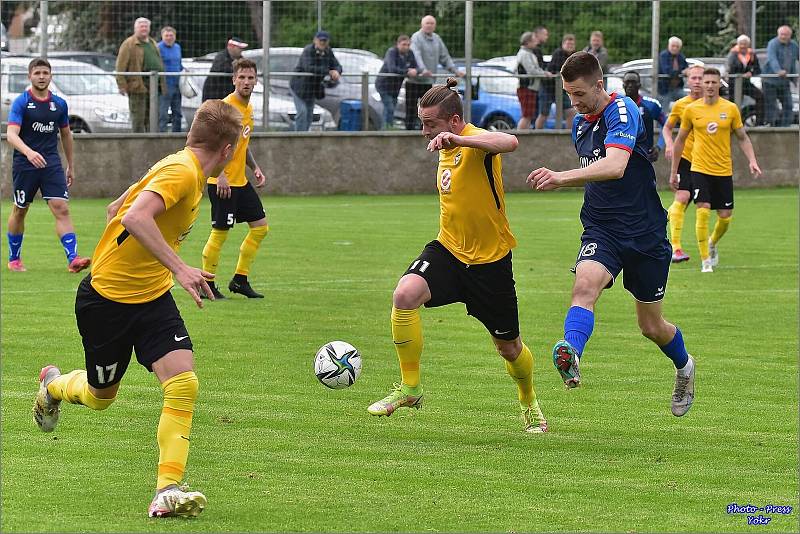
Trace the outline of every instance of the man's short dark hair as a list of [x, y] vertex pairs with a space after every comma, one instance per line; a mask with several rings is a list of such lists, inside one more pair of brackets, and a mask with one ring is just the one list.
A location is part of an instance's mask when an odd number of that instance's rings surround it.
[[721, 72], [717, 69], [712, 67], [704, 68], [703, 75], [714, 75], [718, 77], [721, 77]]
[[239, 70], [248, 69], [252, 69], [257, 72], [257, 66], [255, 62], [249, 59], [245, 58], [239, 58], [233, 62], [232, 66], [234, 76]]
[[28, 74], [31, 74], [34, 69], [38, 67], [45, 67], [52, 72], [52, 68], [50, 63], [46, 59], [39, 57], [41, 58], [35, 58], [29, 62], [28, 69]]
[[398, 43], [402, 41], [406, 41], [411, 39], [410, 38], [407, 34], [401, 34], [397, 37], [396, 42], [397, 43]]
[[580, 78], [582, 78], [592, 83], [603, 78], [602, 70], [596, 57], [588, 52], [581, 51], [575, 53], [568, 57], [561, 69], [561, 76], [565, 82], [572, 82]]

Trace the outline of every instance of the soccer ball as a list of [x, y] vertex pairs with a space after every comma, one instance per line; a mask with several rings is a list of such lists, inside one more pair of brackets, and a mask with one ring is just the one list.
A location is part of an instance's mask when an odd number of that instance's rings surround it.
[[341, 341], [332, 341], [319, 348], [314, 361], [314, 370], [317, 377], [322, 384], [332, 389], [341, 389], [351, 386], [360, 376], [362, 365], [361, 356], [357, 349], [348, 343]]

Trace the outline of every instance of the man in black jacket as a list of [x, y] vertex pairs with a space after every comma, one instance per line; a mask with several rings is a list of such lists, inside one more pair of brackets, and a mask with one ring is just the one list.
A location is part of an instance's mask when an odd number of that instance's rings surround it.
[[[755, 112], [756, 124], [760, 125], [764, 124], [764, 101], [762, 91], [751, 83], [752, 76], [757, 76], [761, 74], [760, 64], [755, 52], [750, 46], [751, 42], [750, 38], [743, 34], [738, 37], [736, 46], [732, 48], [728, 56], [727, 61], [728, 73], [741, 75], [742, 79], [742, 94], [751, 96], [755, 101]], [[731, 78], [731, 84], [735, 84], [735, 78]]]
[[223, 99], [235, 90], [232, 82], [233, 66], [233, 61], [240, 58], [244, 49], [248, 47], [247, 43], [236, 37], [231, 37], [227, 43], [226, 49], [219, 52], [214, 58], [210, 72], [212, 73], [216, 72], [229, 73], [231, 76], [208, 76], [203, 85], [202, 101], [212, 99]]
[[325, 97], [325, 91], [323, 85], [324, 78], [329, 75], [331, 82], [335, 83], [339, 81], [341, 77], [342, 67], [329, 46], [330, 36], [328, 32], [319, 31], [314, 35], [313, 43], [306, 46], [301, 55], [295, 68], [295, 72], [302, 73], [308, 73], [312, 75], [294, 76], [290, 82], [290, 88], [296, 108], [294, 131], [307, 131], [313, 120], [313, 110], [316, 99], [321, 99]]
[[411, 41], [409, 35], [401, 35], [397, 38], [396, 45], [387, 50], [380, 73], [389, 73], [401, 76], [379, 76], [376, 81], [375, 86], [380, 95], [384, 108], [384, 128], [391, 128], [394, 118], [394, 113], [400, 89], [406, 76], [417, 77], [417, 65], [415, 56], [410, 50]]

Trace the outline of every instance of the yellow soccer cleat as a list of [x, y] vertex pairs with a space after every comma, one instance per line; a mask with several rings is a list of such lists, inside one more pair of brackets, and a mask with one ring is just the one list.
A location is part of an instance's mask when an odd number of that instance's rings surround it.
[[522, 418], [524, 431], [528, 433], [544, 433], [548, 431], [548, 424], [539, 406], [538, 401], [535, 400], [531, 405], [522, 407]]
[[368, 407], [368, 411], [371, 415], [380, 416], [391, 416], [397, 408], [405, 407], [419, 409], [421, 406], [423, 395], [421, 386], [412, 389], [403, 384], [395, 384], [391, 392], [384, 398], [375, 402]]

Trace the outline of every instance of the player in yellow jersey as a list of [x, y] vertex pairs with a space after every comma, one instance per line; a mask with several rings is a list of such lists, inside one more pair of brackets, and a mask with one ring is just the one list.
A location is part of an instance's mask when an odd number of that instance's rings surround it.
[[423, 344], [419, 306], [435, 307], [463, 301], [468, 313], [482, 322], [489, 332], [509, 374], [516, 381], [525, 432], [537, 433], [547, 432], [547, 423], [540, 409], [533, 387], [533, 356], [520, 338], [516, 291], [512, 269], [511, 250], [517, 243], [510, 230], [506, 214], [502, 176], [501, 154], [514, 151], [519, 144], [515, 136], [500, 132], [488, 132], [464, 122], [461, 97], [452, 89], [458, 82], [450, 77], [445, 85], [437, 85], [427, 91], [419, 101], [418, 113], [423, 125], [422, 134], [429, 139], [428, 151], [439, 151], [437, 182], [440, 199], [440, 229], [437, 239], [427, 244], [418, 258], [413, 261], [399, 281], [394, 292], [391, 316], [392, 334], [400, 365], [402, 380], [387, 396], [367, 407], [370, 414], [389, 416], [400, 407], [420, 407], [423, 397], [419, 368]]
[[[690, 256], [683, 251], [681, 240], [685, 211], [692, 197], [693, 190], [692, 185], [691, 163], [694, 134], [690, 131], [685, 143], [683, 154], [679, 159], [677, 184], [671, 185], [675, 193], [674, 201], [668, 209], [670, 233], [670, 240], [673, 248], [672, 257], [672, 264], [690, 260]], [[679, 125], [682, 114], [686, 107], [697, 100], [703, 98], [703, 89], [702, 84], [704, 67], [700, 65], [694, 65], [685, 70], [690, 94], [676, 101], [662, 130], [662, 137], [665, 141], [665, 154], [668, 161], [672, 161], [674, 148], [673, 137], [672, 139], [673, 128]]]
[[[216, 273], [222, 247], [227, 238], [229, 230], [238, 222], [248, 222], [249, 230], [240, 247], [240, 252], [234, 276], [228, 287], [231, 292], [238, 293], [250, 298], [263, 298], [263, 295], [253, 290], [248, 280], [251, 265], [262, 241], [269, 230], [265, 212], [258, 194], [246, 177], [245, 166], [252, 168], [258, 188], [264, 185], [266, 178], [254, 159], [248, 145], [253, 128], [253, 109], [249, 101], [256, 82], [256, 65], [253, 61], [241, 58], [233, 62], [233, 83], [235, 91], [223, 99], [243, 114], [241, 135], [231, 160], [219, 176], [215, 175], [208, 178], [208, 193], [211, 204], [211, 233], [203, 250], [202, 267], [207, 272]], [[225, 299], [213, 281], [209, 284], [216, 299]]]
[[[696, 209], [696, 234], [702, 263], [701, 272], [712, 272], [718, 261], [717, 244], [730, 226], [734, 204], [732, 160], [730, 142], [731, 132], [737, 136], [740, 147], [748, 160], [750, 173], [756, 178], [761, 174], [751, 142], [745, 131], [738, 107], [733, 103], [719, 97], [720, 72], [713, 68], [706, 68], [703, 74], [703, 85], [704, 97], [688, 106], [681, 117], [681, 128], [675, 143], [670, 179], [670, 183], [674, 188], [678, 180], [677, 175], [679, 159], [684, 151], [685, 142], [690, 132], [694, 132], [691, 169]], [[717, 210], [717, 220], [711, 237], [708, 228], [711, 208]]]
[[[83, 405], [95, 410], [106, 410], [114, 401], [134, 349], [139, 363], [155, 374], [163, 389], [164, 400], [157, 431], [159, 452], [156, 493], [147, 511], [150, 517], [195, 516], [205, 508], [207, 501], [202, 493], [179, 488], [186, 465], [194, 406], [198, 391], [198, 380], [194, 372], [192, 342], [170, 292], [174, 277], [201, 308], [200, 295], [211, 293], [206, 281], [214, 275], [185, 264], [176, 253], [195, 221], [207, 176], [219, 173], [232, 154], [241, 130], [241, 116], [235, 108], [219, 100], [208, 100], [198, 109], [188, 135], [186, 148], [159, 161], [108, 208], [109, 221], [93, 255], [91, 273], [79, 285], [76, 298], [75, 313], [84, 348], [86, 369], [63, 374], [54, 364], [44, 367], [39, 375], [40, 384], [34, 405], [34, 420], [42, 431], [52, 432], [58, 422], [61, 401]], [[51, 486], [48, 491], [60, 492]]]

